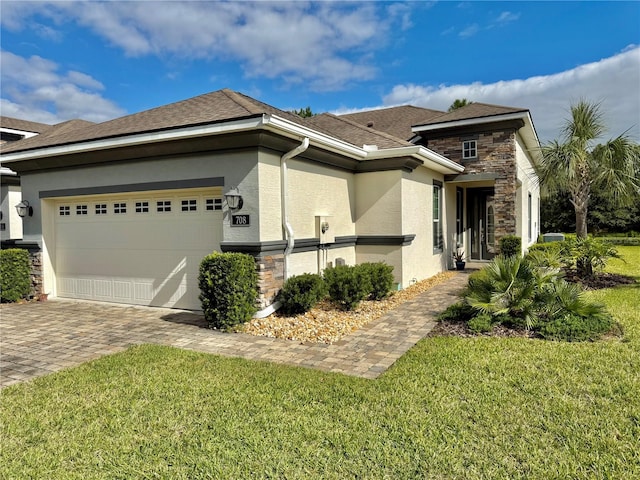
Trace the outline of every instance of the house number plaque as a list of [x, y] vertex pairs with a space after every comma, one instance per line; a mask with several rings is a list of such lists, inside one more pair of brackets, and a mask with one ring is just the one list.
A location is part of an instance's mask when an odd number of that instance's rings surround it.
[[242, 214], [240, 215], [232, 215], [231, 218], [231, 226], [237, 227], [238, 226], [250, 226], [250, 215], [246, 214]]

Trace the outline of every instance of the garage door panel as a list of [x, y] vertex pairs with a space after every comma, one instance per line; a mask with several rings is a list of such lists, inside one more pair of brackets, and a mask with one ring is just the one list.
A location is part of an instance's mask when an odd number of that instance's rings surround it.
[[[119, 196], [118, 198], [82, 199], [78, 201], [89, 205], [89, 215], [81, 216], [68, 215], [57, 218], [55, 231], [57, 296], [146, 305], [193, 309], [200, 309], [198, 282], [199, 265], [204, 256], [220, 248], [222, 224], [222, 211], [179, 212], [135, 214], [129, 207], [127, 215], [106, 214], [102, 215], [92, 215], [92, 202], [110, 205], [114, 202], [125, 203], [132, 207], [134, 203]], [[204, 207], [203, 199], [213, 194], [188, 194], [188, 198], [197, 198], [200, 206]], [[58, 204], [69, 205], [71, 213], [77, 211], [73, 200], [59, 200]], [[174, 196], [173, 205], [180, 205]], [[170, 198], [168, 193], [161, 198]]]

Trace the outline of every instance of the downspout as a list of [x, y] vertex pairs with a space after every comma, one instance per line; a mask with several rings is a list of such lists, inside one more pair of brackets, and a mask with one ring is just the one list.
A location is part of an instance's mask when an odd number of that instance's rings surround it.
[[287, 198], [288, 188], [288, 183], [287, 178], [288, 170], [287, 161], [306, 151], [309, 145], [309, 138], [305, 137], [299, 146], [284, 154], [281, 158], [281, 206], [282, 224], [285, 234], [287, 242], [287, 245], [284, 252], [284, 280], [286, 281], [288, 277], [288, 258], [293, 249], [295, 239], [293, 230], [288, 220], [288, 202]]
[[[284, 281], [288, 278], [288, 258], [293, 249], [295, 239], [293, 229], [288, 220], [288, 203], [287, 199], [288, 187], [287, 174], [288, 172], [287, 161], [304, 152], [309, 146], [309, 138], [305, 137], [301, 144], [283, 155], [280, 160], [281, 174], [281, 212], [283, 232], [287, 241], [287, 245], [284, 251], [284, 263], [283, 267]], [[263, 318], [270, 315], [280, 308], [280, 302], [275, 302], [266, 308], [256, 313], [253, 318]]]

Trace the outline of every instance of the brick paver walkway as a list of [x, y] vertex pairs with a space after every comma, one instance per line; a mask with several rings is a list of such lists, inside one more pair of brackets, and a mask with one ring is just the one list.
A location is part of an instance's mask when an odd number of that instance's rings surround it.
[[6, 303], [0, 306], [0, 386], [5, 386], [47, 374], [140, 344], [160, 344], [215, 354], [295, 365], [375, 379], [433, 328], [436, 314], [456, 301], [456, 295], [466, 283], [467, 275], [459, 273], [452, 278], [440, 284], [334, 344], [300, 344], [290, 341], [240, 334], [227, 334], [207, 329], [203, 317], [192, 313], [167, 309], [113, 305], [101, 303], [56, 299], [45, 302], [19, 305]]

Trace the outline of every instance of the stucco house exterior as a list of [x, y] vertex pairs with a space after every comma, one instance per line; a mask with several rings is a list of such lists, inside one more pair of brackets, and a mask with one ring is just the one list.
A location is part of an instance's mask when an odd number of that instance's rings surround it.
[[[451, 251], [472, 241], [469, 212], [482, 189], [494, 191], [494, 222], [503, 221], [497, 210], [503, 171], [480, 170], [447, 151], [438, 151], [436, 128], [431, 130], [423, 115], [411, 120], [408, 135], [391, 134], [348, 117], [324, 114], [304, 119], [231, 90], [225, 89], [102, 123], [81, 125], [2, 146], [2, 163], [20, 175], [22, 196], [34, 206], [33, 216], [23, 218], [23, 238], [19, 245], [30, 250], [35, 264], [42, 263], [42, 274], [36, 289], [55, 296], [199, 310], [197, 278], [200, 260], [213, 250], [245, 252], [254, 256], [260, 279], [260, 302], [264, 315], [273, 310], [273, 299], [286, 277], [307, 272], [320, 272], [329, 265], [384, 261], [393, 266], [399, 289], [451, 267]], [[527, 192], [537, 196], [518, 169], [521, 155], [523, 172], [532, 161], [530, 139], [531, 119], [510, 123], [509, 138], [492, 133], [500, 145], [513, 146], [513, 169], [507, 166], [514, 192], [504, 204], [516, 208], [493, 234], [515, 233], [528, 222], [517, 209]], [[451, 139], [478, 134], [478, 164], [484, 155], [484, 129], [472, 134], [452, 124]], [[506, 146], [487, 154], [507, 164]], [[241, 204], [234, 208], [228, 195], [241, 196]], [[458, 201], [462, 201], [463, 223], [458, 223]]]
[[506, 107], [475, 102], [450, 112], [442, 112], [410, 106], [402, 106], [344, 115], [349, 119], [375, 129], [386, 131], [436, 152], [464, 166], [464, 173], [445, 175], [445, 202], [448, 207], [446, 222], [450, 226], [451, 242], [461, 245], [470, 260], [491, 260], [498, 252], [498, 239], [506, 235], [516, 235], [522, 238], [523, 251], [538, 239], [540, 220], [540, 189], [534, 165], [540, 155], [540, 144], [528, 109]]

